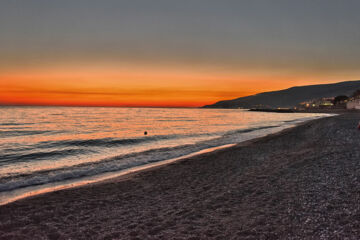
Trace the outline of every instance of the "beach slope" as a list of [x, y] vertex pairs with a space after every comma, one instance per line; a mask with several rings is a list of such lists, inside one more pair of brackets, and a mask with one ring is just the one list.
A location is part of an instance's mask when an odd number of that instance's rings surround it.
[[360, 116], [359, 112], [311, 121], [281, 133], [240, 144], [234, 147], [200, 155], [162, 166], [104, 182], [45, 194], [21, 200], [0, 207], [0, 239], [169, 239], [335, 239], [360, 239], [360, 131], [356, 129]]

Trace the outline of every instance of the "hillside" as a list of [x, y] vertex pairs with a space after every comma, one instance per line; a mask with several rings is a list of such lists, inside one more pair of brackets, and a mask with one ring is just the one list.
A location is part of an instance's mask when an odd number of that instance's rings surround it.
[[287, 89], [276, 91], [260, 93], [255, 95], [237, 98], [238, 99], [220, 101], [214, 104], [204, 106], [204, 108], [251, 108], [256, 106], [261, 105], [273, 108], [280, 107], [292, 107], [297, 105], [298, 103], [314, 99], [322, 98], [327, 97], [332, 97], [340, 95], [351, 95], [355, 90], [360, 89], [360, 80], [355, 81], [351, 81], [341, 82], [333, 84], [326, 84], [303, 86], [292, 87]]

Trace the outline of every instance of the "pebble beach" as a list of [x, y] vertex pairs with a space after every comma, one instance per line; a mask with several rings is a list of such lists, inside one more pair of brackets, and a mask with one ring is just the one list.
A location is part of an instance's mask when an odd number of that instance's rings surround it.
[[80, 187], [53, 192], [31, 197], [0, 206], [0, 239], [360, 239], [360, 131], [356, 128], [360, 118], [360, 113], [350, 113], [310, 121], [275, 134], [241, 143], [233, 147], [195, 156], [175, 162], [109, 180]]

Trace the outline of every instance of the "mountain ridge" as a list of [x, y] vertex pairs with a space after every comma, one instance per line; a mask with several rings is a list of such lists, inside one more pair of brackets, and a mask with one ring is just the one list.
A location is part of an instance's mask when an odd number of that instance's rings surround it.
[[225, 100], [219, 101], [213, 104], [203, 106], [203, 108], [252, 108], [260, 105], [265, 107], [274, 108], [281, 107], [286, 108], [293, 107], [302, 102], [320, 98], [333, 97], [341, 95], [351, 95], [355, 90], [360, 89], [360, 80], [353, 80], [351, 81], [345, 81], [336, 83], [326, 84], [321, 84], [300, 86], [296, 86], [285, 89], [275, 91], [265, 92], [229, 100]]

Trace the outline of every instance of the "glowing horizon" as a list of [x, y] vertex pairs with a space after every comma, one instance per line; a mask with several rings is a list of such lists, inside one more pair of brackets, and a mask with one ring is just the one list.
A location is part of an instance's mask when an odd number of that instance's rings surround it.
[[[267, 91], [279, 90], [297, 85], [304, 85], [320, 83], [315, 80], [306, 80], [302, 77], [292, 78], [290, 82], [287, 74], [278, 74], [272, 75], [268, 73], [263, 74], [247, 72], [242, 73], [213, 71], [209, 70], [205, 72], [201, 71], [172, 69], [162, 70], [155, 67], [128, 67], [124, 70], [113, 67], [97, 67], [96, 65], [76, 68], [73, 66], [42, 69], [29, 69], [21, 71], [9, 71], [0, 77], [6, 81], [0, 83], [1, 105], [33, 105], [88, 106], [158, 107], [198, 107], [221, 100], [231, 99]], [[329, 79], [336, 83], [337, 79]]]
[[279, 90], [295, 86], [330, 83], [360, 79], [360, 71], [357, 64], [360, 60], [360, 53], [357, 46], [360, 39], [357, 28], [360, 23], [360, 17], [355, 10], [360, 4], [354, 0], [341, 3], [330, 0], [315, 2], [257, 1], [195, 1], [191, 3], [171, 2], [160, 0], [150, 3], [146, 1], [114, 1], [88, 2], [83, 0], [51, 2], [30, 0], [22, 3], [11, 1], [5, 2], [0, 10], [1, 33], [0, 50], [0, 105], [46, 105], [91, 106], [196, 107], [267, 91]]
[[[64, 69], [28, 70], [20, 74], [16, 71], [1, 75], [0, 79], [6, 79], [0, 85], [1, 105], [44, 105], [77, 106], [112, 106], [135, 107], [197, 107], [223, 100], [246, 96], [261, 92], [279, 90], [294, 86], [324, 83], [315, 79], [309, 80], [299, 77], [290, 79], [287, 75], [264, 76], [254, 73], [223, 73], [215, 72], [205, 73], [193, 72], [159, 71], [148, 69], [144, 72], [133, 69], [129, 71], [117, 71], [113, 69], [97, 69], [92, 67], [74, 70]], [[337, 78], [329, 82], [338, 82]]]

